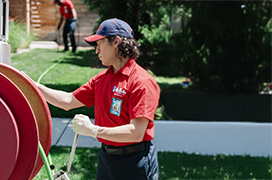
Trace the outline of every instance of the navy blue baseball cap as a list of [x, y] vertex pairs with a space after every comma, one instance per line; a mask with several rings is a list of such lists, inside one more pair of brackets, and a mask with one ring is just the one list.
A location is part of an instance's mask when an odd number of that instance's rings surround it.
[[111, 36], [118, 36], [122, 37], [133, 38], [133, 31], [131, 27], [124, 21], [116, 18], [112, 19], [109, 19], [102, 22], [96, 32], [96, 34], [88, 37], [85, 37], [84, 40], [89, 44], [93, 46], [94, 46], [98, 43], [95, 42], [106, 37]]

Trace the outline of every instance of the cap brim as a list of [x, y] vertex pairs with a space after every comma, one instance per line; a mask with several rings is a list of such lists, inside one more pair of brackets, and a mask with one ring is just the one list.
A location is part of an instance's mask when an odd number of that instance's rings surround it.
[[96, 46], [97, 45], [96, 41], [97, 41], [106, 37], [107, 36], [98, 35], [97, 34], [87, 37], [85, 37], [84, 40], [89, 44], [93, 46]]

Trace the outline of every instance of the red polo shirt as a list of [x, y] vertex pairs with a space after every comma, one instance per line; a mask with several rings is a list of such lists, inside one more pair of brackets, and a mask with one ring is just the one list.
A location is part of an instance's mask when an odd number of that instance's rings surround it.
[[[102, 71], [90, 79], [91, 80], [73, 92], [75, 98], [87, 106], [88, 108], [95, 104], [95, 124], [104, 127], [114, 127], [129, 124], [131, 119], [144, 117], [150, 120], [147, 127], [143, 140], [144, 141], [152, 140], [154, 136], [154, 116], [156, 108], [157, 108], [160, 96], [160, 89], [158, 85], [150, 74], [135, 62], [135, 61], [132, 57], [120, 70], [114, 73], [112, 67]], [[109, 141], [98, 137], [98, 141], [108, 145], [121, 146], [129, 145], [134, 143], [120, 143]]]
[[71, 10], [75, 7], [74, 6], [71, 0], [63, 0], [62, 4], [64, 5], [60, 6], [60, 10], [59, 8], [61, 15], [63, 15], [66, 19], [70, 19], [73, 18], [73, 15]]

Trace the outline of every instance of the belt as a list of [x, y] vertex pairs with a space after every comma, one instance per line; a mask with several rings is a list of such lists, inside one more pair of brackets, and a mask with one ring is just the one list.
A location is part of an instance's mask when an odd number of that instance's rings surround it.
[[141, 142], [136, 144], [126, 146], [122, 146], [118, 147], [106, 145], [107, 144], [102, 143], [102, 147], [105, 151], [107, 154], [114, 155], [119, 155], [132, 153], [140, 151], [145, 150], [150, 147], [151, 142], [149, 141], [143, 141], [145, 142]]

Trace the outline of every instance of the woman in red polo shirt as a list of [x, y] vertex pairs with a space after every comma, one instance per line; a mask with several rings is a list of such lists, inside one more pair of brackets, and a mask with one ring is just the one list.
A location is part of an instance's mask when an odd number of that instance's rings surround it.
[[155, 180], [159, 178], [159, 169], [156, 150], [153, 142], [154, 134], [154, 117], [155, 111], [158, 105], [160, 94], [160, 88], [150, 74], [136, 63], [135, 60], [140, 53], [138, 49], [139, 44], [133, 38], [131, 27], [124, 21], [117, 19], [108, 19], [101, 24], [95, 35], [84, 38], [89, 45], [95, 45], [97, 54], [103, 65], [110, 67], [106, 70], [102, 71], [90, 79], [90, 81], [71, 93], [53, 90], [41, 85], [38, 85], [48, 102], [54, 105], [67, 110], [83, 106], [91, 107], [95, 104], [95, 125], [91, 123], [89, 117], [81, 114], [75, 116], [73, 122], [73, 130], [82, 135], [96, 137], [102, 144], [99, 156], [97, 175], [97, 180], [144, 180], [146, 179]]

